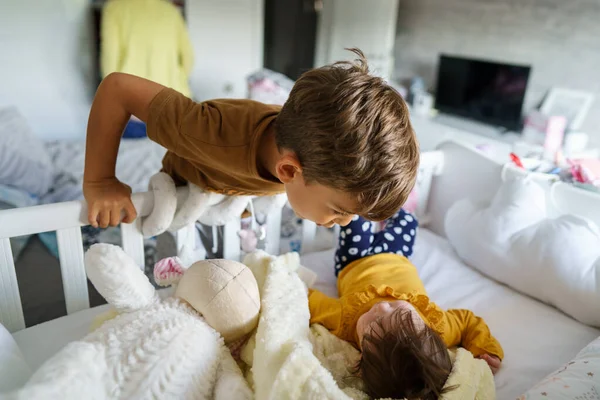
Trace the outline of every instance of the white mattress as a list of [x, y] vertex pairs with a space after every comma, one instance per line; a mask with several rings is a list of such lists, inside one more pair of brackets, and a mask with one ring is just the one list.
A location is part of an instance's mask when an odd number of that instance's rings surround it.
[[[555, 309], [517, 292], [484, 276], [463, 264], [451, 248], [447, 241], [421, 228], [412, 260], [418, 268], [430, 298], [443, 308], [467, 308], [484, 318], [505, 350], [505, 357], [502, 368], [496, 376], [498, 400], [513, 400], [533, 386], [545, 376], [573, 358], [583, 347], [600, 335], [600, 331], [582, 324], [574, 320]], [[305, 266], [315, 270], [320, 276], [315, 288], [332, 296], [336, 296], [335, 279], [333, 272], [333, 250], [305, 255], [302, 260]]]
[[[412, 260], [418, 267], [431, 299], [444, 308], [467, 308], [484, 317], [494, 334], [504, 347], [505, 355], [503, 366], [496, 379], [499, 400], [514, 399], [536, 383], [543, 377], [574, 357], [576, 353], [600, 334], [599, 330], [588, 327], [570, 318], [553, 308], [518, 293], [481, 275], [460, 262], [446, 241], [427, 231], [421, 229]], [[13, 335], [30, 367], [35, 369], [69, 342], [81, 338], [87, 334], [91, 323], [95, 316], [107, 309], [103, 307], [86, 310], [18, 332]], [[336, 295], [335, 278], [333, 271], [333, 250], [303, 255], [303, 265], [316, 271], [320, 275], [315, 287], [332, 296]]]
[[42, 363], [56, 353], [68, 343], [80, 339], [90, 332], [90, 327], [95, 317], [109, 308], [108, 304], [103, 306], [85, 310], [31, 327], [13, 334], [14, 338], [22, 352], [26, 362], [32, 371], [36, 370]]

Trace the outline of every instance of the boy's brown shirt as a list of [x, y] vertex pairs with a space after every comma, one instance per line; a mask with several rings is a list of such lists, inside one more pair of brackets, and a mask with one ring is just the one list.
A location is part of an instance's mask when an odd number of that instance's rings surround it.
[[197, 103], [174, 90], [167, 88], [158, 93], [150, 104], [147, 131], [148, 137], [168, 150], [163, 160], [163, 171], [169, 174], [178, 185], [190, 182], [207, 190], [228, 195], [269, 195], [284, 192], [283, 184], [275, 178], [267, 179], [259, 174], [257, 163], [258, 147], [262, 137], [275, 120], [281, 107], [248, 100], [233, 100], [229, 99], [215, 100]]

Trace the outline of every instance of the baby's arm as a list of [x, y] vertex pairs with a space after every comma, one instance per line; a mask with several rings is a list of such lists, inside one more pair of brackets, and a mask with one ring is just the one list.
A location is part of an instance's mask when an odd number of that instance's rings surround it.
[[124, 222], [132, 222], [136, 216], [136, 212], [131, 200], [131, 188], [117, 180], [115, 173], [117, 155], [122, 133], [131, 115], [134, 115], [146, 123], [148, 116], [148, 111], [151, 100], [165, 87], [151, 81], [131, 75], [119, 73], [112, 73], [103, 80], [98, 89], [91, 108], [87, 130], [86, 153], [83, 190], [88, 204], [88, 220], [94, 226], [106, 227], [110, 225], [114, 226], [119, 224], [121, 220], [121, 213], [125, 210]]
[[496, 357], [501, 361], [504, 356], [502, 348], [498, 341], [492, 336], [488, 326], [483, 319], [468, 310], [451, 309], [445, 312], [447, 327], [443, 335], [447, 345], [450, 347], [459, 345], [470, 351], [475, 357], [479, 357], [485, 354]]
[[319, 291], [310, 289], [309, 292], [309, 308], [311, 317], [310, 324], [320, 324], [331, 331], [336, 331], [340, 327], [342, 311], [340, 300], [327, 296]]

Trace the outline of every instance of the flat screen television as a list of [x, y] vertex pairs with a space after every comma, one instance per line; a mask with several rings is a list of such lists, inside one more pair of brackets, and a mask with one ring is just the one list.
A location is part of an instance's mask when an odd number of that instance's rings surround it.
[[441, 54], [438, 68], [435, 106], [440, 112], [467, 118], [517, 131], [522, 127], [522, 109], [531, 68], [530, 66], [516, 65], [444, 55]]

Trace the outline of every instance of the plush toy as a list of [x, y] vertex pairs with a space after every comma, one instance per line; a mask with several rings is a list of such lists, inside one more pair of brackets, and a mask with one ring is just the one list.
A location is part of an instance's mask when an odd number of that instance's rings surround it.
[[92, 397], [100, 399], [140, 399], [144, 398], [179, 399], [252, 399], [252, 392], [225, 343], [237, 340], [247, 335], [257, 325], [260, 301], [257, 283], [251, 271], [243, 264], [224, 260], [196, 263], [187, 269], [172, 260], [162, 263], [156, 271], [161, 284], [176, 283], [175, 296], [161, 299], [142, 271], [120, 247], [97, 243], [85, 255], [86, 272], [97, 290], [119, 312], [116, 317], [105, 322], [99, 328], [82, 339], [72, 342], [42, 365], [23, 388], [6, 397], [10, 399], [78, 399]]
[[247, 228], [248, 229], [243, 229], [238, 232], [238, 236], [240, 237], [240, 243], [242, 251], [247, 252], [245, 253], [250, 253], [256, 250], [258, 245], [259, 240], [257, 234], [254, 230]]
[[[221, 334], [226, 344], [243, 341], [247, 335], [257, 326], [260, 309], [260, 297], [256, 280], [250, 270], [243, 264], [235, 261], [219, 259], [197, 261], [188, 267], [179, 257], [168, 257], [156, 263], [154, 269], [155, 282], [161, 287], [174, 286], [174, 297], [185, 302], [201, 314], [209, 325]], [[101, 283], [94, 283], [98, 291], [117, 309], [102, 316], [94, 329], [98, 328], [102, 323], [120, 314], [122, 307], [109, 300], [112, 292]], [[86, 256], [86, 265], [93, 265], [97, 263], [105, 263], [104, 257], [97, 257], [98, 246], [107, 245], [97, 245], [92, 247]], [[120, 248], [112, 246], [109, 253], [122, 253]], [[88, 274], [93, 274], [100, 269], [96, 268], [88, 268]], [[124, 262], [129, 257], [123, 253], [119, 262]], [[95, 281], [102, 281], [107, 278], [100, 278]], [[122, 285], [119, 290], [124, 290]]]
[[187, 269], [181, 265], [179, 259], [176, 257], [160, 261], [155, 267], [155, 276], [159, 285], [176, 284], [175, 297], [185, 301], [203, 316], [208, 324], [220, 333], [226, 344], [241, 340], [257, 326], [260, 308], [260, 298], [257, 283], [252, 273], [245, 265], [235, 261], [219, 259], [198, 261]]
[[193, 184], [188, 184], [189, 190], [186, 199], [182, 202], [181, 207], [177, 210], [177, 197], [175, 183], [169, 175], [161, 172], [151, 178], [149, 188], [154, 195], [154, 205], [151, 214], [145, 218], [142, 224], [142, 231], [145, 237], [153, 237], [168, 230], [174, 232], [192, 223], [198, 221], [206, 225], [220, 226], [239, 218], [251, 203], [256, 213], [266, 214], [273, 208], [282, 208], [287, 201], [286, 195], [264, 196], [256, 198], [252, 196], [229, 196], [207, 191]]
[[265, 241], [267, 234], [265, 220], [261, 225], [258, 221], [258, 217], [251, 201], [250, 206], [252, 214], [250, 222], [242, 222], [242, 229], [237, 233], [240, 238], [240, 244], [242, 251], [248, 254], [253, 252], [258, 248], [259, 244]]

